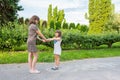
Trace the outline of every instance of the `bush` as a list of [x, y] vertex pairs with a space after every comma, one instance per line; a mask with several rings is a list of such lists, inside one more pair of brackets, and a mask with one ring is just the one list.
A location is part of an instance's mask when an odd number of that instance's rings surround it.
[[27, 37], [26, 39], [27, 35], [26, 37], [27, 33], [26, 27], [25, 29], [23, 25], [21, 25], [21, 26], [17, 24], [13, 23], [9, 23], [8, 25], [3, 25], [5, 26], [1, 27], [0, 32], [0, 49], [2, 49], [2, 50], [6, 48], [7, 49], [14, 49], [15, 46], [19, 46], [23, 44], [25, 43], [23, 42], [26, 42]]
[[[120, 40], [120, 34], [114, 33], [107, 33], [99, 35], [87, 35], [86, 31], [85, 33], [84, 33], [77, 29], [70, 29], [72, 30], [66, 29], [61, 29], [62, 33], [62, 48], [65, 49], [77, 49], [81, 48], [88, 49], [96, 48], [98, 46], [103, 45], [107, 45], [109, 48], [113, 46], [111, 45], [116, 42], [119, 42]], [[26, 26], [24, 25], [20, 25], [16, 23], [9, 23], [9, 25], [3, 25], [5, 26], [1, 27], [0, 32], [0, 49], [5, 50], [3, 49], [14, 50], [25, 50], [26, 48], [26, 46], [20, 46], [23, 45], [26, 43], [27, 37], [28, 36], [27, 33], [28, 30]], [[55, 29], [46, 29], [42, 30], [42, 33], [47, 37], [45, 38], [49, 38], [54, 37]], [[53, 47], [53, 42], [44, 43], [40, 41], [37, 40], [37, 44], [46, 45], [41, 47], [38, 49], [47, 50], [48, 50], [50, 46], [52, 49]]]
[[87, 25], [81, 25], [80, 27], [80, 31], [83, 32], [88, 32], [89, 29]]
[[75, 23], [70, 23], [69, 28], [70, 29], [75, 29]]
[[68, 23], [63, 23], [63, 27], [61, 28], [66, 29], [70, 29], [68, 27]]
[[55, 27], [56, 30], [61, 29], [61, 21], [60, 23], [59, 21], [55, 23], [56, 29]]
[[54, 21], [51, 21], [50, 24], [50, 29], [54, 29], [55, 28], [54, 23]]
[[[62, 30], [62, 35], [63, 33], [62, 40], [63, 38], [62, 45], [63, 49], [76, 49], [80, 48], [89, 49], [96, 48], [96, 47], [104, 44], [108, 46], [109, 48], [113, 46], [111, 45], [116, 42], [119, 42], [120, 40], [120, 34], [113, 33], [109, 34], [111, 33], [107, 34], [99, 35], [87, 35], [83, 34], [85, 35], [81, 34], [82, 33], [78, 30], [74, 30], [75, 29], [71, 30]], [[54, 35], [54, 30], [52, 31], [53, 30], [44, 32], [45, 35], [47, 35], [47, 37], [53, 37]], [[48, 46], [53, 47], [53, 43], [43, 43], [43, 44]]]

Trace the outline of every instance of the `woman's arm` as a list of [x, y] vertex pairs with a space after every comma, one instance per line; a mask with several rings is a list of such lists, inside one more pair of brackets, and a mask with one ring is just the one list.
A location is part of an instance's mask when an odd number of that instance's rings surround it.
[[42, 39], [46, 40], [45, 36], [38, 30], [36, 32]]

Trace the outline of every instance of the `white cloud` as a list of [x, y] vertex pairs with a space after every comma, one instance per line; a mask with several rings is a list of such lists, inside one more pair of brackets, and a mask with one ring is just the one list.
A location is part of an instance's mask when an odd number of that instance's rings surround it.
[[112, 0], [112, 3], [115, 4], [115, 12], [119, 12], [120, 14], [120, 0]]
[[[31, 0], [21, 0], [20, 3], [21, 4], [24, 6], [29, 7], [27, 6], [31, 7], [44, 8], [48, 7], [49, 4], [53, 4], [53, 6], [57, 6], [61, 9], [68, 8], [75, 8], [79, 6], [79, 5], [76, 1], [72, 0], [33, 0], [35, 1]], [[78, 1], [79, 1], [80, 0], [78, 0]]]
[[[88, 20], [87, 19], [86, 20], [84, 16], [85, 14], [86, 13], [77, 11], [75, 12], [70, 12], [66, 13], [66, 19], [70, 21], [67, 22], [72, 22], [84, 24], [88, 24]], [[74, 20], [74, 21], [73, 22], [73, 20]]]
[[[83, 24], [88, 24], [88, 20], [85, 19], [84, 16], [85, 13], [88, 12], [88, 1], [90, 0], [20, 0], [20, 3], [19, 4], [23, 6], [24, 10], [24, 11], [19, 12], [19, 15], [25, 17], [25, 18], [30, 17], [35, 14], [39, 16], [40, 16], [40, 18], [47, 20], [47, 10], [50, 3], [51, 5], [52, 3], [53, 7], [58, 6], [59, 9], [64, 9], [65, 11], [65, 15], [67, 16], [65, 16], [68, 22], [73, 22], [77, 23], [79, 22]], [[115, 5], [115, 10], [116, 12], [120, 12], [120, 0], [112, 0], [112, 1]]]

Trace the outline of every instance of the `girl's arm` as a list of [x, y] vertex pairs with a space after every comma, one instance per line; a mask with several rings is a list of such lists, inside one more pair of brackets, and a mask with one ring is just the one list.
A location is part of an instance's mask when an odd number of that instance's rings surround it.
[[59, 41], [60, 40], [62, 39], [60, 38], [54, 38], [56, 37], [47, 39], [48, 42], [55, 40]]
[[46, 41], [46, 39], [44, 35], [38, 30], [36, 32], [40, 37]]
[[59, 38], [55, 38], [54, 36], [53, 40], [61, 41], [59, 40], [61, 40], [60, 36]]

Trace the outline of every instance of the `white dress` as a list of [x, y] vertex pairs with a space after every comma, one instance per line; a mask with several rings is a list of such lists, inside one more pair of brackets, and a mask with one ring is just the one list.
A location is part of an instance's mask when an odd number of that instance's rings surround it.
[[61, 44], [62, 40], [56, 41], [58, 40], [54, 40], [54, 54], [61, 55], [61, 49], [62, 51], [61, 47]]

